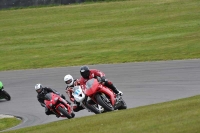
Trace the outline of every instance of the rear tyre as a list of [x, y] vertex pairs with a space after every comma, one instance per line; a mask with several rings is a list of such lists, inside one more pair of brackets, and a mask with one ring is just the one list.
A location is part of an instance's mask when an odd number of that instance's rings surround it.
[[75, 117], [75, 113], [73, 111], [71, 114], [72, 119], [73, 118]]
[[85, 106], [90, 110], [96, 114], [100, 114], [102, 112], [98, 109], [97, 104], [89, 104], [87, 101]]
[[127, 106], [125, 102], [122, 98], [121, 96], [121, 105], [118, 109], [118, 110], [127, 109]]
[[60, 106], [59, 105], [58, 109], [63, 115], [69, 119], [72, 118], [72, 117], [65, 108], [63, 108]]
[[4, 90], [2, 92], [3, 97], [8, 101], [10, 101], [11, 100], [11, 96]]
[[114, 108], [111, 103], [109, 99], [103, 94], [96, 94], [96, 96], [95, 96], [97, 101], [99, 104], [100, 105], [107, 111], [113, 111], [114, 109]]

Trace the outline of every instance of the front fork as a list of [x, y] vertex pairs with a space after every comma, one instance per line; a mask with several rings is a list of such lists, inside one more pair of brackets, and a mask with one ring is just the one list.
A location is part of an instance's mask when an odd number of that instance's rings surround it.
[[105, 102], [111, 102], [106, 96], [104, 93], [99, 94], [107, 101]]
[[116, 101], [114, 107], [116, 109], [120, 107], [121, 105], [121, 96], [120, 95], [116, 95], [116, 100], [115, 98]]

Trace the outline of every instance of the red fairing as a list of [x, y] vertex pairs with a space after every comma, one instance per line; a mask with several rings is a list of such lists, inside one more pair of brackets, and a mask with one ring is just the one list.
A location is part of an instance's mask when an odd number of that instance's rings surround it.
[[95, 98], [95, 94], [99, 93], [100, 92], [105, 94], [109, 96], [112, 104], [114, 107], [115, 101], [115, 97], [116, 97], [114, 93], [108, 88], [104, 86], [97, 81], [98, 80], [94, 78], [90, 80], [89, 80], [86, 85], [85, 94], [90, 97], [95, 101], [96, 101]]
[[50, 100], [44, 100], [45, 105], [46, 103], [47, 108], [49, 108], [52, 112], [56, 111], [61, 117], [65, 117], [62, 115], [61, 116], [60, 110], [59, 112], [58, 107], [67, 108], [69, 114], [70, 114], [72, 113], [71, 106], [62, 98], [58, 95], [53, 93], [48, 93], [49, 99]]
[[102, 72], [96, 69], [90, 69], [90, 72], [89, 79], [84, 79], [82, 76], [79, 80], [79, 82], [82, 86], [83, 85], [90, 79], [94, 78], [98, 76], [99, 77], [105, 76], [106, 75]]
[[97, 80], [94, 79], [92, 85], [93, 86], [86, 86], [85, 93], [87, 96], [91, 97], [98, 92], [100, 88], [99, 89], [99, 84]]

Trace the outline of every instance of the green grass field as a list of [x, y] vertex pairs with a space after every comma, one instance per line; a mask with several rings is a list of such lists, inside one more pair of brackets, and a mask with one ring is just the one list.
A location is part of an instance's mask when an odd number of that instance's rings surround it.
[[200, 127], [199, 125], [200, 121], [199, 116], [200, 118], [200, 110], [199, 106], [200, 100], [200, 95], [197, 96], [178, 100], [169, 102], [140, 107], [119, 111], [117, 111], [101, 114], [84, 117], [63, 120], [42, 125], [25, 128], [12, 131], [7, 132], [9, 133], [56, 133], [54, 132], [63, 133], [200, 133]]
[[1, 52], [0, 60], [2, 65], [0, 65], [0, 71], [9, 70], [50, 67], [67, 66], [87, 64], [103, 64], [145, 61], [168, 60], [185, 59], [200, 58], [200, 0], [133, 0], [132, 1], [112, 2], [60, 6], [41, 8], [31, 8], [15, 10], [4, 10], [0, 11], [0, 54]]
[[[0, 71], [9, 70], [55, 67], [88, 64], [103, 64], [132, 62], [166, 60], [189, 59], [200, 58], [200, 0], [133, 0], [132, 1], [114, 2], [106, 2], [85, 4], [37, 8], [31, 8], [15, 10], [4, 10], [0, 11], [0, 52], [1, 54], [0, 59], [1, 63], [0, 67]], [[199, 108], [200, 96], [190, 98], [167, 103], [146, 106], [122, 111], [116, 111], [108, 113], [86, 117], [60, 121], [43, 125], [16, 130], [9, 132], [16, 133], [48, 133], [52, 132], [67, 133], [75, 133], [79, 132], [94, 133], [162, 133], [200, 133], [199, 118], [200, 111]]]
[[16, 118], [0, 118], [0, 131], [1, 131], [5, 129], [10, 128], [17, 125], [22, 121]]

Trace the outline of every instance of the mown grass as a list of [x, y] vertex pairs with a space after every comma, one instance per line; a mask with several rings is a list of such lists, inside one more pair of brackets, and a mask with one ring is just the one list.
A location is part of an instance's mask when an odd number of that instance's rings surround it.
[[200, 120], [200, 110], [199, 106], [200, 100], [200, 95], [192, 97], [183, 99], [181, 99], [169, 102], [140, 107], [120, 111], [116, 111], [97, 115], [88, 116], [86, 117], [76, 118], [68, 120], [68, 119], [50, 123], [42, 125], [25, 128], [7, 132], [10, 133], [53, 133], [57, 132], [62, 133], [123, 133], [181, 133], [200, 133], [200, 128], [199, 124]]
[[[1, 54], [0, 59], [1, 63], [0, 67], [0, 71], [7, 70], [36, 68], [79, 65], [84, 64], [92, 64], [119, 63], [141, 61], [170, 60], [200, 58], [200, 14], [200, 0], [133, 0], [131, 1], [100, 3], [60, 6], [41, 8], [33, 8], [13, 10], [4, 10], [0, 11], [0, 52]], [[43, 132], [41, 133], [50, 132], [66, 132], [109, 133], [119, 133], [123, 132], [130, 133], [134, 132], [141, 133], [147, 132], [156, 133], [199, 133], [199, 108], [198, 108], [200, 96], [196, 96], [191, 98], [160, 104], [113, 112], [92, 116], [61, 121], [33, 127], [26, 128], [9, 132]]]
[[16, 118], [3, 118], [1, 119], [0, 117], [0, 131], [4, 130], [8, 128], [10, 128], [17, 125], [22, 121]]
[[0, 11], [0, 52], [1, 54], [0, 59], [1, 63], [0, 67], [0, 71], [7, 70], [23, 69], [49, 67], [67, 66], [87, 64], [99, 64], [118, 63], [142, 61], [169, 60], [200, 58], [200, 52], [200, 0], [133, 0], [131, 0], [133, 1], [111, 2], [60, 6], [41, 8], [32, 8], [16, 10], [4, 10]]

